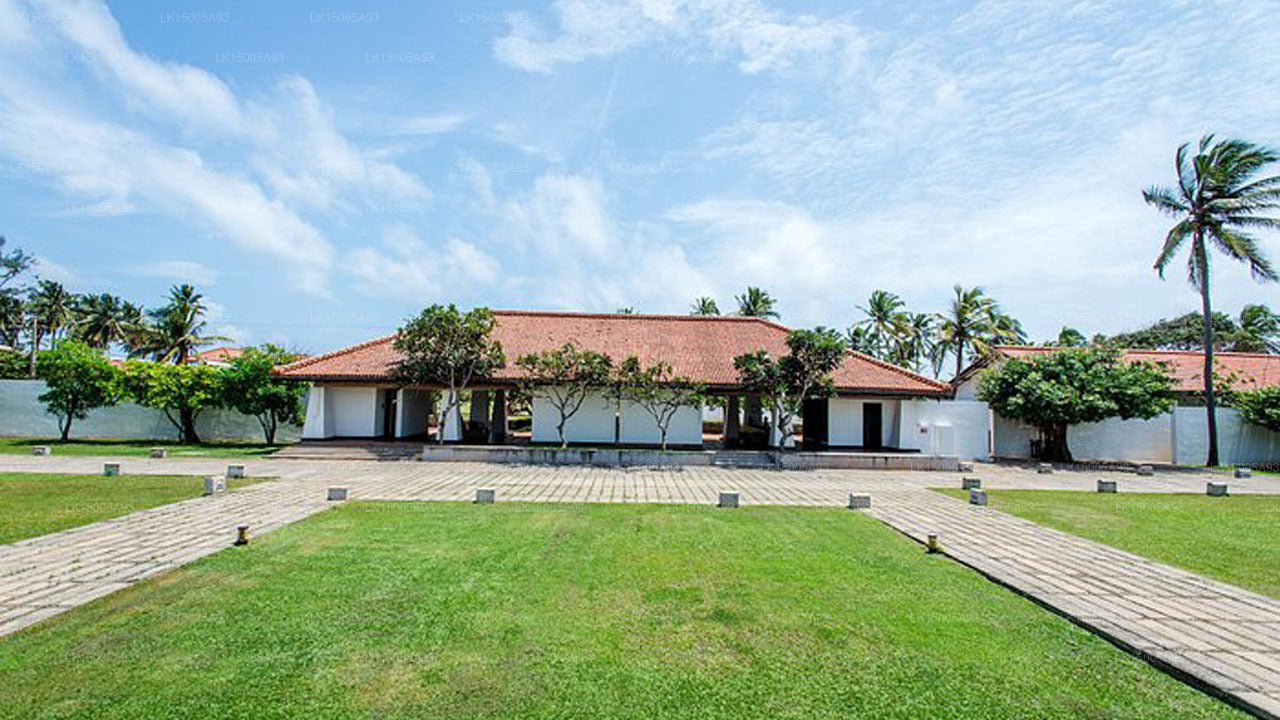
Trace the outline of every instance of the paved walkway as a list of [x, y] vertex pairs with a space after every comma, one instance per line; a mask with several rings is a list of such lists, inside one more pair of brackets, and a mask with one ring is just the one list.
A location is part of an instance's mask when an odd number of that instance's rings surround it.
[[[1280, 602], [985, 508], [972, 507], [924, 488], [958, 485], [960, 474], [822, 470], [804, 472], [714, 468], [624, 469], [529, 467], [451, 463], [246, 460], [249, 474], [276, 476], [279, 480], [154, 509], [0, 547], [0, 636], [228, 546], [238, 523], [248, 523], [256, 535], [323, 510], [326, 486], [349, 486], [352, 499], [425, 500], [471, 500], [477, 487], [495, 488], [499, 499], [556, 502], [712, 503], [720, 490], [738, 490], [744, 504], [845, 505], [850, 492], [873, 496], [872, 516], [922, 542], [928, 534], [939, 534], [945, 553], [1141, 656], [1263, 717], [1280, 718]], [[1119, 480], [1121, 492], [1203, 492], [1207, 474], [1167, 473], [1145, 478], [1128, 473], [1069, 472], [1041, 475], [1015, 468], [979, 465], [975, 473], [988, 488], [1051, 488], [1092, 490], [1099, 477]], [[0, 471], [99, 472], [104, 458], [0, 457]], [[210, 474], [222, 472], [227, 461], [120, 459], [125, 473]], [[1250, 480], [1230, 481], [1232, 492], [1280, 493], [1280, 478], [1261, 476]]]

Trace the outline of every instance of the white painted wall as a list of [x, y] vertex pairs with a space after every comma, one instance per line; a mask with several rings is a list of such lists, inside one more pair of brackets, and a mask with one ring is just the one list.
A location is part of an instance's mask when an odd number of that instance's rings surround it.
[[914, 449], [928, 455], [954, 456], [962, 460], [984, 460], [990, 458], [991, 428], [991, 414], [987, 403], [977, 401], [929, 400], [908, 400], [901, 403], [899, 422], [902, 449]]
[[324, 401], [326, 416], [326, 437], [376, 437], [380, 434], [383, 412], [380, 401], [380, 390], [375, 387], [347, 386], [325, 386]]
[[396, 437], [406, 437], [425, 433], [428, 426], [428, 418], [431, 411], [431, 392], [422, 390], [402, 389], [398, 393], [397, 406]]
[[[112, 407], [90, 410], [87, 418], [72, 423], [71, 438], [118, 439], [176, 439], [178, 432], [161, 411], [125, 402]], [[57, 419], [46, 412], [37, 398], [47, 390], [46, 384], [39, 380], [0, 380], [0, 436], [50, 438], [59, 436]], [[202, 440], [217, 440], [259, 442], [263, 440], [262, 428], [254, 417], [225, 409], [212, 409], [201, 412], [197, 419], [197, 431]], [[280, 426], [277, 435], [277, 442], [293, 442], [300, 436], [301, 428], [294, 426]]]
[[1037, 432], [1034, 427], [993, 413], [993, 428], [994, 434], [993, 453], [996, 457], [1003, 458], [1025, 459], [1030, 457], [1030, 441], [1038, 436]]
[[[619, 440], [625, 444], [660, 444], [661, 440], [659, 428], [652, 415], [636, 404], [623, 402], [620, 407], [619, 416]], [[704, 415], [702, 408], [685, 407], [677, 410], [669, 425], [667, 441], [669, 445], [702, 445], [702, 422]]]
[[[1280, 462], [1280, 434], [1244, 422], [1236, 410], [1219, 408], [1217, 412], [1220, 462], [1224, 464], [1239, 464], [1243, 465]], [[1172, 426], [1174, 462], [1184, 465], [1203, 465], [1207, 459], [1208, 437], [1205, 408], [1178, 407], [1173, 410]]]
[[866, 402], [880, 403], [882, 407], [882, 444], [889, 448], [898, 447], [900, 442], [900, 408], [902, 400], [888, 398], [865, 398], [833, 397], [828, 400], [828, 445], [834, 447], [861, 447], [863, 443], [863, 407]]
[[[586, 398], [578, 412], [566, 422], [565, 435], [568, 442], [603, 444], [613, 444], [615, 435], [615, 407], [613, 403], [600, 395], [593, 395]], [[559, 414], [555, 407], [542, 395], [538, 395], [533, 398], [532, 409], [532, 441], [536, 443], [559, 443], [559, 437], [556, 426], [559, 419]]]
[[978, 401], [977, 394], [980, 374], [971, 377], [962, 383], [956, 386], [955, 400], [962, 401]]

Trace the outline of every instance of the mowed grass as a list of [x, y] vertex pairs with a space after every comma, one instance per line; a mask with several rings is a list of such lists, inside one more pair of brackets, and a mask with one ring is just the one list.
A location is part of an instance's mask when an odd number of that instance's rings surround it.
[[848, 510], [756, 507], [730, 511], [701, 507], [351, 502], [0, 640], [1, 718], [817, 718], [1241, 718], [1239, 713], [1140, 662], [1084, 631], [857, 513]]
[[[127, 514], [134, 511], [196, 497], [203, 493], [203, 477], [154, 475], [126, 475], [116, 476], [27, 473], [0, 473], [0, 545]], [[228, 486], [232, 488], [259, 481], [254, 478], [228, 480]]]
[[[989, 490], [989, 506], [1045, 525], [1280, 599], [1280, 496], [1240, 495], [1218, 498], [1189, 494], [1103, 494], [1073, 491], [1027, 490]], [[947, 494], [966, 498], [964, 491], [945, 490]]]
[[0, 454], [31, 455], [33, 446], [48, 445], [54, 455], [79, 456], [147, 457], [154, 446], [166, 448], [170, 457], [204, 457], [249, 458], [269, 455], [286, 446], [282, 444], [213, 442], [195, 445], [163, 440], [148, 440], [142, 441], [101, 439], [70, 440], [65, 443], [55, 439], [11, 438], [0, 438]]

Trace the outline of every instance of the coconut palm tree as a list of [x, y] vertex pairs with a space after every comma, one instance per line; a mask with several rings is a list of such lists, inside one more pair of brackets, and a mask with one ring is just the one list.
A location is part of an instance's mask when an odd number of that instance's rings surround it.
[[1153, 267], [1161, 276], [1182, 247], [1189, 244], [1187, 269], [1188, 279], [1201, 296], [1203, 327], [1204, 367], [1203, 374], [1208, 430], [1208, 466], [1216, 466], [1219, 462], [1214, 384], [1213, 341], [1209, 247], [1214, 248], [1231, 259], [1247, 264], [1254, 278], [1259, 281], [1276, 281], [1277, 274], [1255, 240], [1247, 231], [1255, 228], [1280, 230], [1280, 219], [1265, 214], [1280, 209], [1280, 175], [1257, 178], [1262, 169], [1280, 158], [1274, 150], [1236, 139], [1217, 141], [1212, 134], [1202, 137], [1193, 157], [1189, 156], [1189, 144], [1180, 145], [1175, 156], [1176, 188], [1153, 186], [1143, 192], [1144, 201], [1177, 220], [1167, 234]]
[[720, 311], [716, 302], [713, 298], [704, 296], [696, 299], [692, 304], [690, 314], [697, 315], [719, 315]]
[[106, 349], [115, 343], [124, 341], [129, 331], [129, 319], [125, 314], [125, 305], [119, 297], [105, 293], [94, 295], [87, 295], [80, 298], [76, 308], [77, 319], [75, 329], [75, 336], [94, 348]]
[[894, 363], [918, 372], [925, 361], [933, 356], [935, 332], [933, 316], [927, 313], [908, 313], [904, 314], [903, 332], [896, 344], [890, 359]]
[[1280, 315], [1275, 314], [1267, 305], [1249, 304], [1243, 307], [1239, 316], [1239, 338], [1236, 343], [1237, 349], [1246, 349], [1253, 351], [1271, 353], [1280, 353]]
[[890, 360], [898, 343], [907, 333], [907, 315], [904, 302], [896, 294], [882, 290], [876, 290], [871, 293], [867, 305], [857, 307], [866, 317], [856, 325], [865, 329], [871, 339], [874, 350], [873, 355], [881, 359]]
[[29, 366], [29, 376], [35, 377], [35, 359], [44, 338], [55, 340], [71, 325], [74, 317], [75, 296], [67, 291], [61, 284], [50, 280], [41, 280], [29, 293], [26, 305], [27, 320], [30, 327], [29, 334], [32, 342]]
[[847, 349], [867, 355], [874, 355], [875, 351], [874, 342], [869, 333], [866, 329], [855, 325], [849, 328], [846, 332], [844, 339]]
[[203, 334], [206, 324], [202, 319], [207, 309], [202, 296], [189, 284], [171, 287], [168, 304], [149, 313], [154, 324], [148, 349], [158, 361], [186, 364], [196, 349], [228, 338]]
[[966, 289], [956, 284], [953, 298], [947, 313], [936, 316], [937, 338], [932, 357], [936, 373], [940, 372], [942, 363], [949, 354], [955, 357], [956, 376], [964, 369], [966, 352], [970, 358], [989, 355], [994, 345], [1024, 342], [1025, 334], [1017, 320], [1000, 312], [998, 304], [979, 287]]
[[765, 291], [757, 287], [748, 287], [744, 295], [734, 297], [739, 306], [738, 315], [747, 317], [778, 318], [779, 314], [775, 308], [775, 300]]

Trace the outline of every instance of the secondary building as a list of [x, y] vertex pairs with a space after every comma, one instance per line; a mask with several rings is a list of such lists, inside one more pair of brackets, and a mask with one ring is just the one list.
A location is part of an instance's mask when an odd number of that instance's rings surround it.
[[[509, 394], [526, 378], [514, 361], [521, 356], [570, 344], [604, 353], [617, 362], [634, 355], [646, 366], [661, 361], [671, 364], [675, 374], [706, 384], [712, 399], [725, 405], [722, 440], [728, 446], [764, 446], [771, 431], [758, 399], [742, 388], [732, 358], [762, 349], [778, 357], [787, 353], [788, 328], [765, 319], [727, 316], [608, 314], [496, 310], [494, 337], [502, 346], [508, 361], [504, 369], [472, 383], [468, 404], [470, 421], [448, 418], [442, 431], [447, 442], [510, 443], [507, 418]], [[833, 397], [808, 401], [799, 422], [804, 431], [798, 442], [811, 449], [835, 448], [891, 452], [919, 452], [970, 459], [988, 457], [989, 437], [986, 405], [978, 402], [950, 402], [951, 386], [850, 350], [832, 376], [836, 391]], [[399, 358], [391, 335], [292, 363], [277, 370], [280, 376], [311, 383], [303, 439], [348, 438], [408, 438], [426, 436], [438, 387], [404, 386], [394, 381], [393, 370]], [[589, 398], [565, 428], [569, 442], [583, 444], [655, 445], [660, 441], [657, 425], [641, 408], [616, 403], [601, 394]], [[673, 421], [668, 442], [675, 446], [703, 446], [703, 408], [685, 408]], [[558, 442], [554, 413], [536, 392], [532, 402], [532, 443]]]
[[[1068, 431], [1068, 443], [1074, 459], [1089, 461], [1113, 461], [1191, 465], [1203, 464], [1207, 456], [1208, 435], [1203, 395], [1203, 352], [1129, 349], [1122, 353], [1126, 361], [1161, 363], [1175, 379], [1176, 406], [1169, 412], [1149, 420], [1117, 418], [1072, 426]], [[1233, 408], [1217, 409], [1220, 456], [1224, 464], [1252, 464], [1280, 462], [1280, 435], [1244, 422]], [[1216, 352], [1214, 377], [1238, 391], [1280, 385], [1280, 355], [1248, 353]], [[1034, 456], [1038, 439], [1036, 428], [992, 413], [993, 456], [1004, 458], [1028, 458]], [[990, 358], [980, 359], [962, 372], [954, 381], [956, 400], [976, 400], [982, 371], [1009, 358], [1028, 358], [1061, 350], [1051, 347], [998, 346]]]

